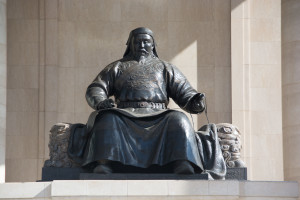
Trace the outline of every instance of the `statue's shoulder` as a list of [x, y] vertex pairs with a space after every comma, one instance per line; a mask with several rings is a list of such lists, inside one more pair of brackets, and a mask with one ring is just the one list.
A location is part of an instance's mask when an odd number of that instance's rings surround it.
[[106, 66], [108, 68], [112, 68], [117, 67], [123, 62], [122, 59], [118, 59], [120, 60], [117, 60], [113, 62]]
[[155, 63], [156, 62], [164, 66], [165, 67], [171, 67], [172, 65], [172, 64], [166, 61], [156, 57], [155, 59]]
[[185, 77], [179, 69], [173, 64], [169, 62], [161, 60], [161, 61], [164, 66], [165, 72], [170, 75], [172, 76], [176, 76], [178, 79], [182, 79], [182, 80], [186, 79]]
[[159, 61], [164, 67], [167, 71], [172, 70], [175, 68], [176, 69], [177, 69], [176, 66], [169, 62], [162, 60], [158, 58], [157, 58]]
[[107, 65], [102, 71], [104, 72], [115, 71], [115, 69], [116, 69], [121, 65], [122, 61], [122, 59], [115, 61]]

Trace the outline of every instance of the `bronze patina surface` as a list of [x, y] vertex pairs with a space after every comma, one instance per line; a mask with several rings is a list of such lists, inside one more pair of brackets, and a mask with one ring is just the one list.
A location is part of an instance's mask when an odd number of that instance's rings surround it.
[[[177, 110], [167, 109], [170, 97], [184, 110], [193, 114], [201, 113], [205, 108], [203, 100], [204, 95], [196, 91], [181, 72], [173, 65], [160, 59], [157, 53], [153, 32], [147, 28], [137, 28], [130, 33], [127, 43], [127, 48], [122, 59], [115, 61], [104, 68], [87, 88], [86, 97], [88, 104], [95, 110], [90, 117], [87, 126], [74, 128], [71, 132], [68, 153], [71, 158], [82, 166], [95, 165], [94, 173], [109, 173], [114, 172], [112, 166], [115, 162], [124, 166], [131, 166], [145, 169], [155, 166], [160, 167], [171, 166], [172, 172], [180, 174], [209, 173], [213, 178], [222, 179], [226, 173], [226, 167], [218, 141], [217, 133], [212, 128], [196, 134], [191, 123], [185, 114]], [[115, 103], [110, 97], [115, 97]]]

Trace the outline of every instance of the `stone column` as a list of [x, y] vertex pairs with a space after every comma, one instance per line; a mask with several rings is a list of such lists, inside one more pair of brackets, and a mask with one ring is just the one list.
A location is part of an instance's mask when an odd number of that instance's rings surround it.
[[248, 176], [250, 180], [283, 180], [282, 130], [281, 91], [281, 36], [280, 32], [281, 22], [281, 0], [231, 0], [231, 40], [232, 68], [231, 72], [232, 82], [232, 123], [239, 127], [243, 135], [243, 157], [248, 168]]
[[282, 89], [283, 95], [282, 99], [283, 115], [283, 129], [284, 161], [284, 180], [296, 180], [300, 181], [300, 159], [299, 155], [300, 151], [300, 84], [300, 11], [299, 13], [300, 6], [300, 1], [296, 0], [282, 0]]
[[39, 61], [39, 1], [35, 0], [8, 0], [7, 5], [7, 90], [6, 116], [7, 120], [6, 127], [6, 154], [5, 158], [6, 172], [6, 182], [24, 181], [34, 181], [38, 180], [38, 169], [39, 129], [39, 80]]
[[6, 75], [7, 77], [6, 69], [7, 71], [6, 62], [6, 0], [1, 0], [0, 3], [0, 183], [6, 182], [5, 181], [5, 147], [6, 147], [5, 143], [6, 139]]

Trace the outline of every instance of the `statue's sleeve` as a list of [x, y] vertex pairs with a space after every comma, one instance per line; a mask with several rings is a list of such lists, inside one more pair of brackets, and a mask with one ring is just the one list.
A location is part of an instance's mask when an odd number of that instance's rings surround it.
[[176, 67], [169, 64], [168, 64], [166, 68], [167, 68], [167, 84], [168, 84], [167, 88], [169, 97], [171, 97], [175, 102], [177, 104], [184, 110], [191, 113], [195, 114], [199, 112], [194, 109], [193, 102], [194, 104], [193, 99], [197, 96], [198, 92], [194, 89], [186, 78]]
[[114, 82], [116, 74], [116, 65], [117, 64], [113, 63], [106, 67], [102, 70], [88, 87], [86, 93], [86, 99], [88, 103], [93, 109], [97, 110], [97, 107], [100, 102], [108, 98], [113, 95], [114, 91], [113, 90], [114, 86]]

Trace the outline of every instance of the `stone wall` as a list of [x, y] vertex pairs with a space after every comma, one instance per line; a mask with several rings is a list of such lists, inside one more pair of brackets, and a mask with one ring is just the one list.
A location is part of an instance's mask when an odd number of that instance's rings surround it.
[[[34, 181], [40, 178], [43, 161], [48, 158], [48, 140], [51, 127], [58, 122], [85, 123], [91, 110], [85, 100], [85, 89], [94, 78], [106, 65], [122, 56], [126, 48], [125, 44], [130, 30], [140, 26], [146, 26], [154, 31], [157, 44], [158, 56], [177, 65], [188, 78], [193, 86], [207, 95], [208, 108], [210, 121], [215, 123], [224, 122], [231, 123], [231, 73], [230, 26], [231, 0], [225, 0], [120, 0], [9, 0], [7, 4], [8, 32], [7, 112], [6, 155], [6, 181]], [[202, 114], [200, 117], [194, 116], [195, 129], [202, 126], [207, 121]], [[171, 103], [171, 107], [178, 107]]]
[[292, 1], [282, 0], [282, 23], [283, 21], [282, 30], [282, 81], [283, 103], [282, 101], [283, 109], [283, 130], [284, 162], [284, 180], [295, 180], [300, 181], [300, 159], [298, 155], [300, 150], [300, 112], [300, 63], [300, 30], [299, 26], [300, 22], [300, 15], [299, 11], [300, 5], [300, 1]]
[[6, 79], [6, 69], [7, 71], [6, 63], [7, 65], [6, 58], [6, 48], [7, 44], [6, 35], [6, 0], [1, 0], [0, 3], [0, 183], [4, 182], [5, 180], [5, 152], [6, 144], [5, 146], [6, 130]]
[[20, 1], [16, 0], [7, 1], [7, 38], [8, 42], [7, 49], [7, 117], [6, 146], [6, 181], [18, 181], [37, 180], [38, 171], [39, 135], [39, 66], [40, 62], [39, 53], [39, 5], [37, 0]]

